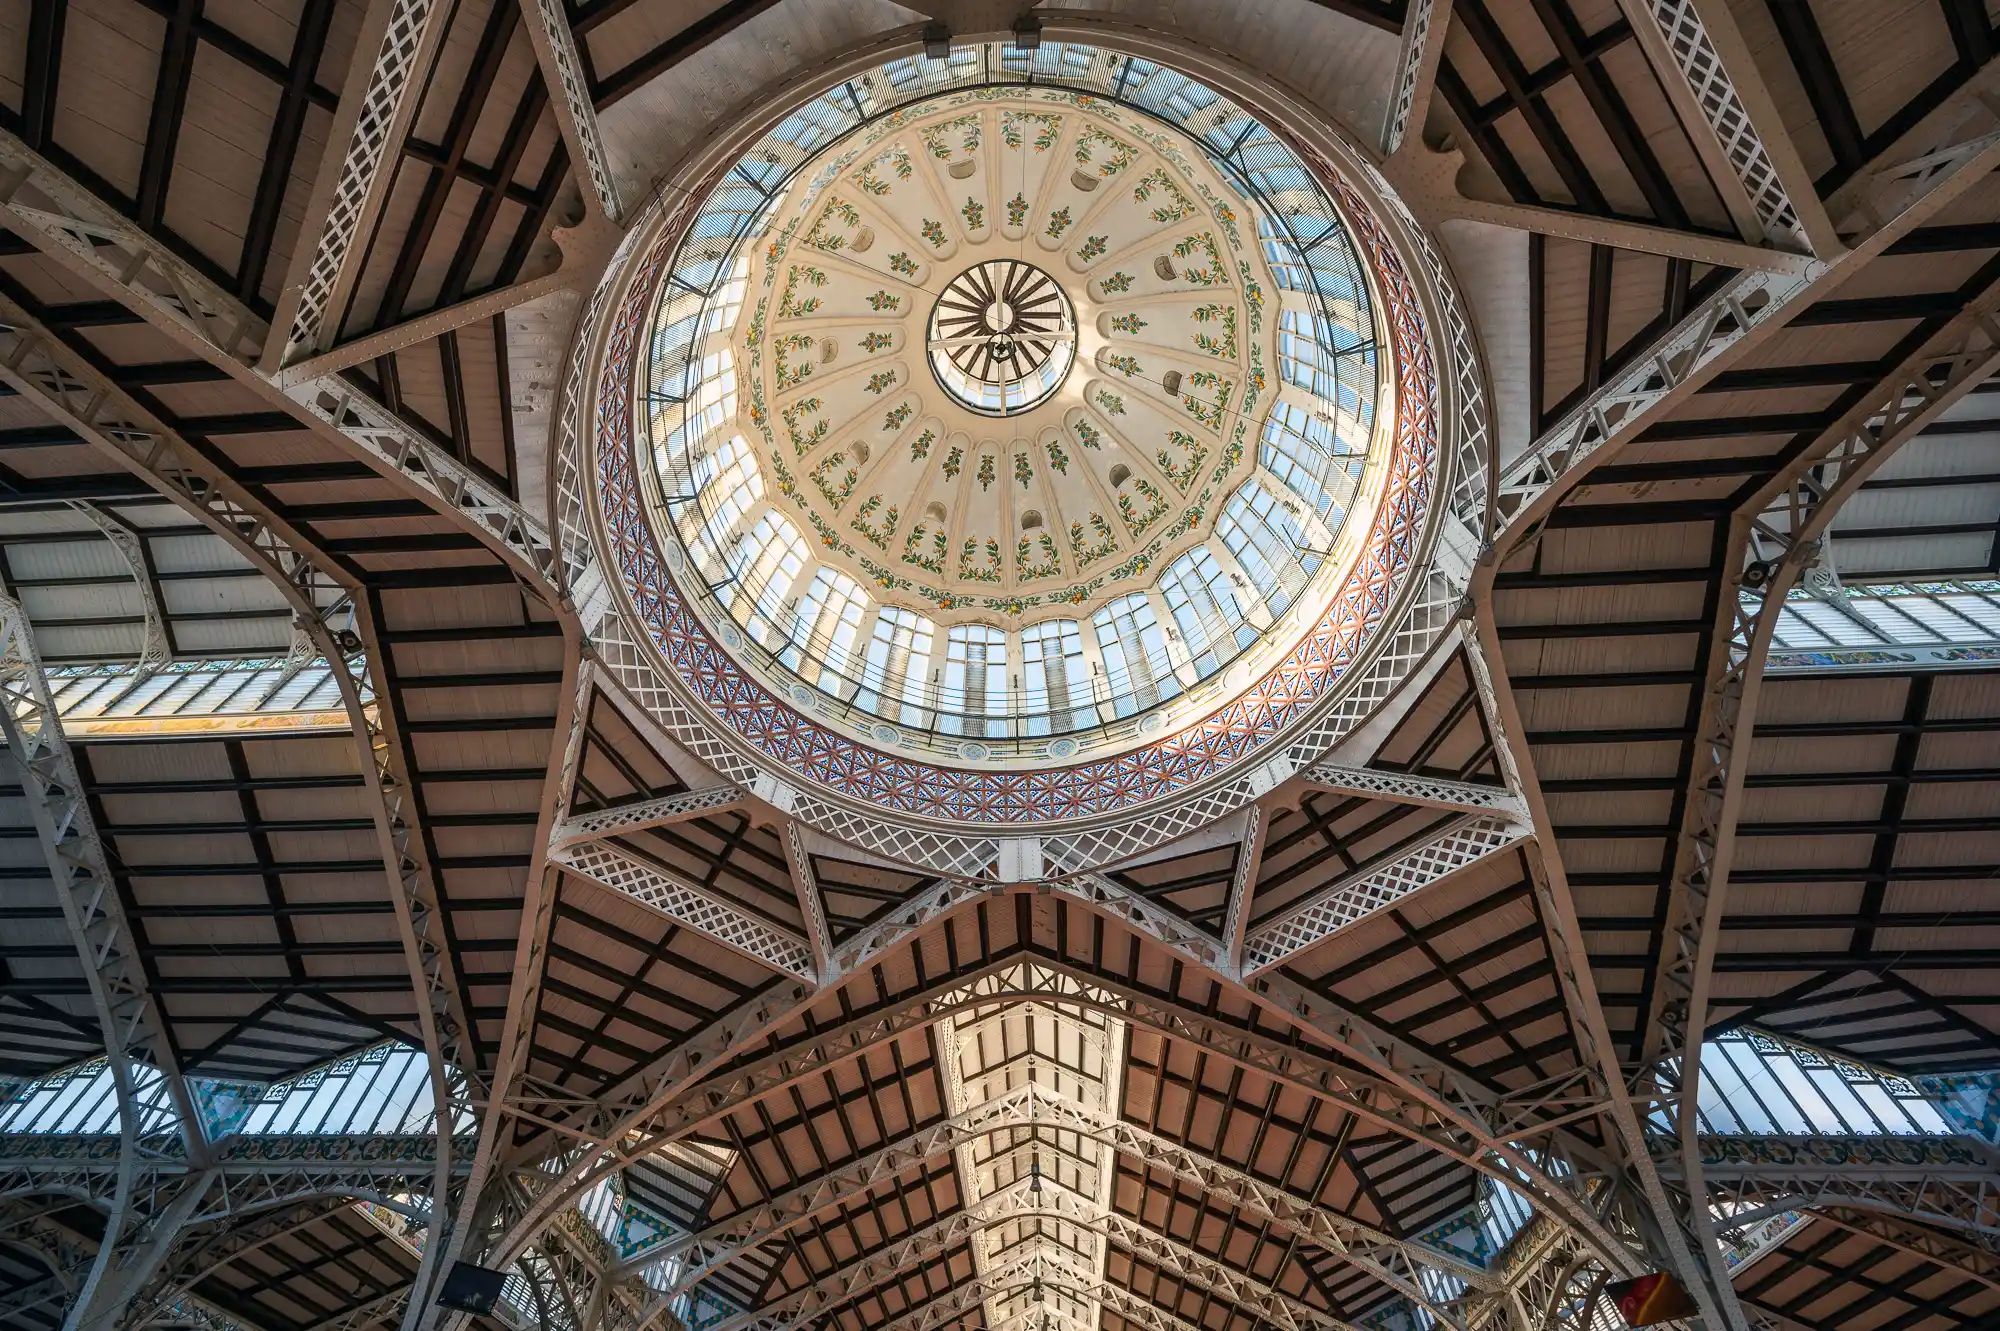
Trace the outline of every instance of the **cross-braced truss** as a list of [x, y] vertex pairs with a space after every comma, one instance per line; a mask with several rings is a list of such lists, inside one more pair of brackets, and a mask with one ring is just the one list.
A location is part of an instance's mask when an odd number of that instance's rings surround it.
[[[1900, 633], [1892, 615], [2000, 576], [1994, 297], [2000, 269], [1993, 23], [1979, 4], [1656, 0], [1274, 0], [1266, 7], [1142, 6], [1125, 21], [1039, 9], [1044, 62], [1073, 38], [1280, 73], [1373, 144], [1467, 299], [1434, 312], [1459, 355], [1452, 426], [1497, 479], [1488, 549], [1467, 519], [1446, 535], [1418, 617], [1323, 736], [1297, 748], [1223, 824], [1195, 806], [1146, 846], [1097, 831], [1008, 840], [876, 823], [675, 747], [646, 713], [673, 703], [616, 632], [583, 651], [602, 598], [560, 565], [547, 492], [568, 331], [625, 218], [711, 127], [754, 121], [817, 75], [918, 37], [784, 0], [729, 0], [693, 22], [652, 0], [288, 2], [250, 17], [152, 0], [109, 11], [34, 0], [14, 30], [26, 52], [0, 103], [0, 683], [20, 797], [0, 968], [0, 1317], [39, 1327], [102, 1325], [373, 1331], [452, 1323], [436, 1295], [457, 1260], [504, 1269], [509, 1328], [893, 1331], [1594, 1330], [1609, 1279], [1666, 1268], [1695, 1293], [1708, 1331], [1835, 1326], [1938, 1331], [2000, 1314], [1992, 1143], [2000, 951], [1988, 902], [2000, 648], [1963, 622]], [[1869, 631], [1763, 669], [1791, 587], [1833, 588]], [[1756, 1056], [1788, 1059], [1778, 1132], [1703, 1110]], [[308, 1131], [290, 1107], [366, 1084], [408, 1124]]]

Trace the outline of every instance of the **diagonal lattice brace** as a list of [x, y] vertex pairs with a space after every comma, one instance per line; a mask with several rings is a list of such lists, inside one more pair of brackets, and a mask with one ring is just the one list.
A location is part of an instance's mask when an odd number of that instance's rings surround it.
[[550, 849], [564, 849], [586, 842], [678, 823], [738, 808], [749, 798], [748, 792], [727, 783], [570, 814], [551, 831]]
[[589, 841], [550, 851], [550, 862], [649, 908], [682, 925], [707, 936], [758, 963], [802, 981], [812, 982], [817, 973], [811, 949], [805, 938], [753, 914], [713, 892], [685, 882], [666, 869], [603, 841]]
[[1532, 834], [1527, 824], [1514, 816], [1480, 814], [1456, 820], [1425, 840], [1364, 871], [1335, 883], [1286, 912], [1251, 930], [1246, 937], [1243, 965], [1246, 976], [1260, 974], [1325, 941], [1335, 933], [1519, 843]]

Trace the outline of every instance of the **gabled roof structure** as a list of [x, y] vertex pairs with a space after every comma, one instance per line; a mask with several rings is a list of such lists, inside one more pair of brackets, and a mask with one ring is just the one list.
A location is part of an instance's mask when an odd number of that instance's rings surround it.
[[1665, 1273], [1703, 1331], [1938, 1331], [2000, 1324], [2000, 200], [1995, 15], [1963, 0], [1302, 0], [1090, 6], [790, 0], [20, 0], [0, 13], [0, 1327], [281, 1331], [1616, 1331], [1620, 1282]]

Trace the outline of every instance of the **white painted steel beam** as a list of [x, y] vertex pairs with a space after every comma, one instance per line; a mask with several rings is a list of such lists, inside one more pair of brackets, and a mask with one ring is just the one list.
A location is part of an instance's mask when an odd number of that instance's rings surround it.
[[[229, 543], [287, 597], [299, 627], [330, 664], [355, 736], [357, 757], [416, 1000], [416, 1024], [429, 1069], [438, 1124], [452, 1124], [467, 1100], [484, 1098], [476, 1053], [432, 875], [398, 738], [389, 723], [390, 709], [364, 706], [363, 690], [384, 695], [387, 681], [373, 675], [385, 667], [364, 598], [340, 570], [220, 469], [14, 303], [0, 298], [0, 378], [117, 463], [146, 481]], [[440, 1136], [433, 1182], [432, 1227], [443, 1225], [454, 1188], [450, 1136]], [[419, 1285], [441, 1246], [432, 1232]]]
[[2000, 369], [2000, 284], [1992, 285], [1917, 352], [1906, 358], [1833, 425], [1787, 461], [1781, 472], [1740, 507], [1732, 518], [1687, 790], [1666, 910], [1664, 945], [1643, 1030], [1643, 1056], [1633, 1089], [1651, 1105], [1645, 1121], [1663, 1126], [1648, 1139], [1656, 1160], [1680, 1178], [1679, 1222], [1707, 1266], [1709, 1291], [1728, 1326], [1744, 1325], [1709, 1206], [1699, 1109], [1699, 1067], [1717, 951], [1765, 661], [1786, 593], [1806, 571], [1835, 512], [1891, 455]]
[[427, 87], [430, 67], [455, 6], [452, 0], [375, 0], [369, 7], [347, 82], [327, 142], [345, 149], [326, 153], [274, 323], [278, 336], [264, 347], [263, 368], [270, 372], [323, 348], [335, 336], [375, 224], [384, 205], [405, 138]]
[[1305, 769], [1299, 777], [1303, 784], [1324, 791], [1392, 801], [1416, 806], [1455, 810], [1471, 813], [1494, 812], [1519, 819], [1525, 816], [1525, 807], [1519, 796], [1503, 785], [1492, 785], [1389, 771], [1372, 767], [1326, 762]]
[[1753, 57], [1726, 5], [1711, 0], [1621, 0], [1621, 8], [1740, 230], [1754, 240], [1770, 240], [1829, 258], [1840, 245], [1810, 177], [1758, 72]]
[[632, 832], [670, 825], [738, 808], [749, 799], [749, 793], [738, 787], [726, 784], [678, 792], [654, 798], [641, 799], [567, 816], [554, 827], [550, 839], [551, 849], [566, 849], [588, 841], [601, 840]]
[[[173, 256], [160, 244], [7, 131], [0, 130], [0, 222], [183, 346], [399, 484], [478, 537], [553, 600], [557, 557], [545, 525], [483, 476], [336, 376], [280, 384], [249, 364], [258, 349], [271, 341], [271, 329], [238, 299]], [[431, 6], [434, 0], [395, 0], [399, 6]]]
[[1835, 280], [1846, 277], [1964, 193], [2000, 163], [2000, 117], [1984, 101], [1993, 79], [1989, 72], [1959, 92], [1832, 198], [1828, 210], [1842, 221], [1845, 251], [1800, 273], [1748, 272], [1739, 275], [1590, 395], [1518, 457], [1500, 470], [1495, 503], [1502, 526], [1494, 552], [1502, 553], [1539, 524], [1561, 495], [1708, 381], [1765, 340]]
[[1512, 815], [1472, 814], [1454, 821], [1418, 843], [1316, 893], [1285, 912], [1248, 932], [1243, 954], [1244, 974], [1255, 977], [1316, 946], [1337, 932], [1516, 845], [1531, 835], [1529, 826]]

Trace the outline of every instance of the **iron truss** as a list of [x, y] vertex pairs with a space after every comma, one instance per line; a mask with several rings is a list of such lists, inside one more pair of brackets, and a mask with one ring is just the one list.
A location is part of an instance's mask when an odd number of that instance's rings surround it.
[[[1064, 1134], [1233, 1218], [1302, 1242], [1318, 1271], [1352, 1273], [1452, 1331], [1587, 1326], [1606, 1279], [1667, 1266], [1696, 1287], [1711, 1331], [1773, 1323], [1736, 1299], [1716, 1231], [1795, 1208], [1989, 1280], [2000, 1223], [1993, 1157], [1954, 1138], [1753, 1138], [1702, 1131], [1695, 1083], [1748, 734], [1775, 607], [1810, 562], [1832, 512], [1900, 447], [2000, 368], [1991, 291], [1903, 360], [1733, 509], [1667, 929], [1670, 946], [1636, 1074], [1612, 1052], [1565, 880], [1491, 623], [1459, 637], [1491, 755], [1446, 774], [1310, 760], [1241, 818], [1232, 857], [1197, 910], [1125, 873], [947, 873], [889, 889], [841, 876], [894, 867], [835, 854], [766, 787], [729, 785], [680, 754], [653, 754], [691, 787], [573, 811], [582, 718], [627, 661], [580, 662], [572, 641], [559, 687], [570, 728], [528, 863], [498, 1058], [484, 1047], [439, 894], [440, 856], [413, 800], [409, 740], [389, 699], [397, 686], [364, 579], [24, 305], [0, 295], [0, 379], [106, 459], [166, 495], [284, 591], [304, 641], [334, 666], [352, 727], [441, 1125], [478, 1121], [478, 1134], [207, 1138], [172, 1050], [21, 606], [0, 598], [0, 683], [8, 741], [114, 1077], [122, 1134], [0, 1140], [7, 1224], [51, 1269], [0, 1310], [68, 1304], [79, 1327], [120, 1306], [127, 1324], [232, 1325], [198, 1290], [212, 1274], [356, 1198], [388, 1208], [425, 1241], [415, 1281], [347, 1308], [316, 1329], [436, 1325], [439, 1273], [460, 1256], [508, 1267], [528, 1284], [532, 1319], [564, 1331], [672, 1326], [683, 1295], [713, 1291], [756, 1258], [796, 1257], [867, 1196], [986, 1146]], [[28, 245], [266, 403], [446, 516], [549, 606], [559, 604], [556, 550], [535, 509], [332, 370], [338, 326], [453, 22], [453, 5], [386, 0], [369, 8], [292, 270], [272, 320], [17, 136], [0, 137], [0, 220]], [[1740, 239], [1602, 217], [1574, 225], [1670, 254], [1749, 258], [1624, 367], [1610, 369], [1499, 478], [1500, 534], [1472, 588], [1594, 473], [1853, 272], [1909, 240], [2000, 162], [2000, 134], [1977, 88], [1942, 100], [1903, 148], [1820, 199], [1726, 6], [1715, 0], [1625, 0], [1623, 22], [1683, 122]], [[1021, 1299], [1045, 1290], [1150, 1331], [1199, 1331], [1202, 1315], [1173, 1310], [1104, 1275], [1113, 1248], [1281, 1331], [1357, 1331], [1317, 1284], [1303, 1296], [1104, 1198], [1037, 1178], [970, 1199], [704, 1321], [701, 1331], [794, 1331], [852, 1311], [902, 1274], [971, 1251], [976, 1275], [888, 1317], [892, 1331], [937, 1331], [984, 1310], [991, 1331], [1093, 1331], [1088, 1319]], [[1476, 1255], [1276, 1183], [1213, 1151], [1029, 1084], [970, 1104], [953, 1102], [958, 1041], [983, 1041], [1024, 1004], [1060, 1013], [1096, 1058], [1136, 1036], [1342, 1115], [1362, 1134], [1446, 1163], [1476, 1190], [1517, 1193], [1533, 1215], [1501, 1252]], [[1316, 959], [1392, 920], [1430, 948], [1417, 909], [1504, 867], [1519, 868], [1574, 1062], [1545, 1077], [1487, 1074], [1389, 1020]], [[635, 1239], [609, 1236], [578, 1205], [669, 1148], [727, 1142], [744, 1121], [920, 1043], [947, 1051], [946, 1107], [753, 1194], [719, 1193]], [[579, 887], [724, 950], [751, 978], [600, 1084], [536, 1070], [543, 1001], [584, 1005], [545, 977]], [[615, 223], [621, 194], [601, 127], [590, 31], [624, 7], [537, 1], [520, 12], [588, 213]], [[1434, 817], [1413, 840], [1320, 877], [1272, 909], [1259, 901], [1282, 821], [1310, 794]], [[1457, 79], [1443, 50], [1453, 6], [1409, 4], [1383, 139], [1391, 179], [1416, 180], [1431, 89]], [[643, 848], [705, 834], [724, 815], [770, 831], [798, 910], [753, 903]], [[949, 928], [1023, 891], [1131, 947], [1127, 963], [1028, 942], [967, 959]], [[20, 1205], [47, 1191], [109, 1204], [97, 1244]], [[117, 519], [80, 509], [141, 575], [144, 550]], [[164, 608], [150, 597], [142, 669], [165, 662]], [[1439, 623], [1459, 611], [1457, 570], [1426, 594]], [[1038, 1232], [1001, 1256], [984, 1239], [1009, 1225]], [[730, 3], [709, 26], [723, 32], [761, 6]], [[1094, 1256], [1047, 1235], [1094, 1235]], [[157, 1093], [135, 1085], [139, 1067], [160, 1070]], [[1539, 216], [1517, 202], [1487, 218]], [[139, 1130], [164, 1115], [179, 1134]]]

